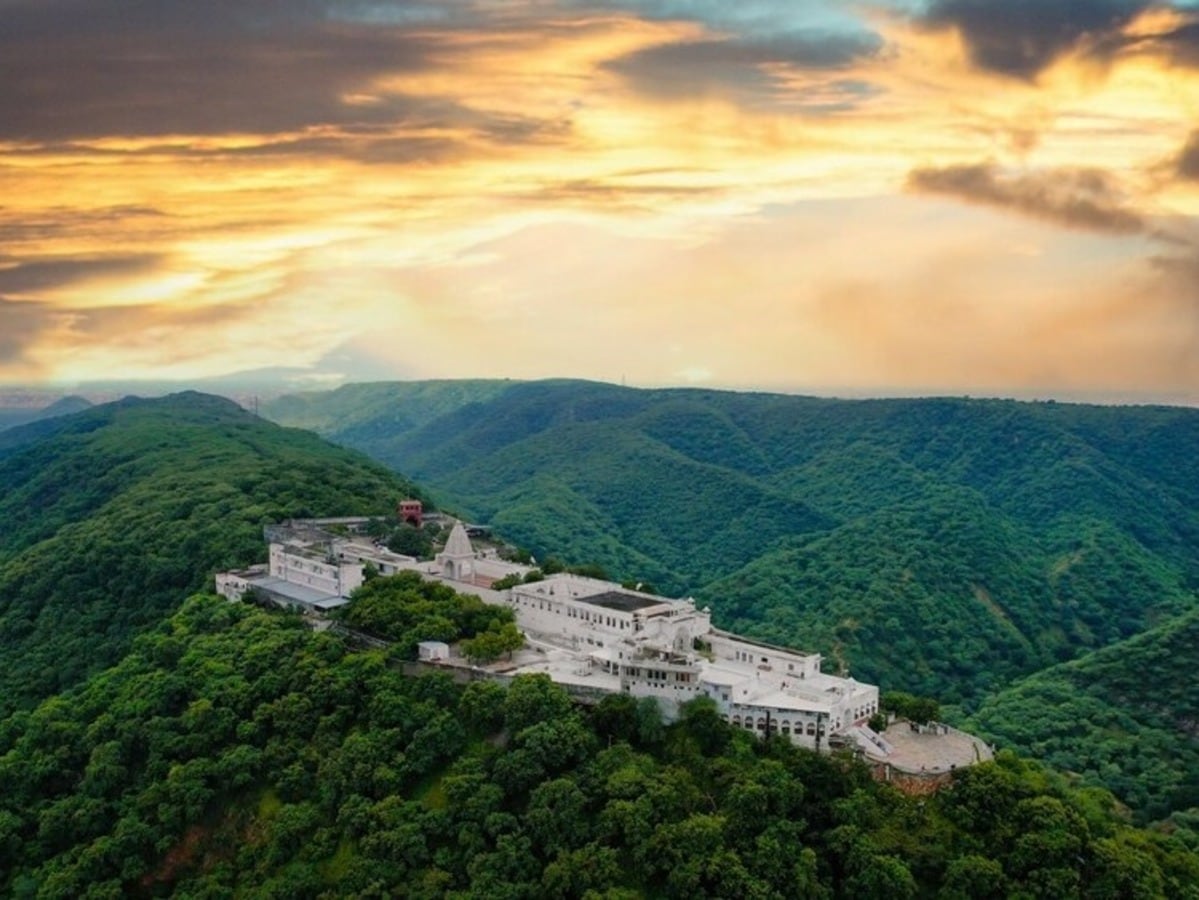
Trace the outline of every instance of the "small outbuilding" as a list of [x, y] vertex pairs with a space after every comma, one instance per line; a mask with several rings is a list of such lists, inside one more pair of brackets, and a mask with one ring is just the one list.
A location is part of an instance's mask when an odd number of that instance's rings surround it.
[[418, 643], [418, 656], [421, 661], [428, 661], [435, 662], [448, 660], [450, 655], [450, 648], [447, 643], [439, 641], [426, 641]]

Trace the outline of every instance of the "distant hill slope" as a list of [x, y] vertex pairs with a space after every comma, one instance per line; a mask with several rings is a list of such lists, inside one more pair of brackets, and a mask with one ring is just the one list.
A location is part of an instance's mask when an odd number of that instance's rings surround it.
[[0, 434], [0, 638], [0, 716], [77, 682], [121, 657], [134, 634], [157, 623], [216, 570], [264, 559], [261, 525], [289, 516], [385, 512], [400, 493], [417, 493], [408, 482], [354, 452], [332, 446], [306, 431], [286, 429], [254, 417], [228, 400], [192, 393], [151, 400], [128, 399]]
[[606, 565], [617, 576], [648, 580], [663, 590], [692, 593], [712, 606], [716, 620], [768, 639], [822, 650], [863, 677], [970, 705], [1013, 678], [1127, 637], [1196, 605], [1199, 555], [1199, 410], [1158, 407], [1125, 408], [957, 399], [848, 401], [702, 390], [639, 390], [579, 381], [368, 384], [268, 403], [263, 413], [286, 424], [303, 424], [416, 477], [443, 499], [537, 553]]
[[1104, 786], [1132, 806], [1142, 820], [1160, 819], [1172, 811], [1199, 806], [1199, 677], [1199, 611], [1193, 611], [1142, 634], [1034, 675], [988, 699], [969, 721], [969, 726], [987, 738], [1036, 756], [1056, 768], [1079, 773], [1087, 784]]
[[72, 395], [61, 398], [42, 408], [6, 408], [0, 407], [0, 431], [12, 428], [32, 422], [40, 421], [78, 412], [91, 407], [93, 403], [82, 397]]

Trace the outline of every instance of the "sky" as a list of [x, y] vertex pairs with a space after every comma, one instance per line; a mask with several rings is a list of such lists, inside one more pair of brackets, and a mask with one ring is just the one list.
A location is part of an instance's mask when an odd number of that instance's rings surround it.
[[1199, 404], [1199, 7], [1139, 0], [482, 0], [0, 0], [0, 384], [64, 385], [111, 379], [197, 380], [256, 370], [281, 371], [296, 388], [382, 378], [577, 377], [640, 385], [690, 385], [848, 395], [960, 394]]

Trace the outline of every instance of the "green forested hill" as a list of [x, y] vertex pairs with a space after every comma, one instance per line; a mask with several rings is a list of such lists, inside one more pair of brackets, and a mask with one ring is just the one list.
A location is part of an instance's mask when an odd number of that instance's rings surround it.
[[653, 703], [615, 694], [593, 709], [577, 707], [543, 675], [518, 678], [507, 689], [488, 681], [457, 688], [447, 677], [404, 678], [378, 653], [348, 653], [338, 637], [310, 632], [298, 619], [200, 595], [136, 641], [122, 662], [66, 694], [0, 720], [0, 894], [18, 897], [244, 897], [577, 898], [911, 898], [1085, 897], [1199, 899], [1199, 858], [1186, 844], [1197, 836], [1182, 830], [1172, 836], [1131, 828], [1114, 813], [1109, 794], [1071, 789], [1051, 773], [1009, 755], [959, 773], [953, 787], [929, 798], [909, 798], [871, 779], [857, 764], [801, 750], [778, 738], [763, 742], [724, 723], [707, 700], [692, 704], [678, 723], [664, 727]]
[[181, 394], [157, 400], [131, 399], [5, 432], [0, 443], [0, 690], [0, 714], [28, 705], [118, 661], [135, 633], [154, 625], [217, 570], [263, 559], [262, 525], [291, 516], [386, 512], [400, 494], [414, 491], [406, 481], [355, 453], [328, 445], [310, 433], [279, 427], [252, 416], [229, 401], [200, 394]]
[[1162, 818], [1171, 812], [1199, 806], [1199, 660], [1199, 611], [1193, 611], [1138, 636], [1036, 674], [988, 699], [969, 721], [971, 729], [1005, 746], [1016, 746], [1058, 768], [1080, 774], [1086, 783], [1102, 785], [1114, 791], [1135, 809], [1142, 819]]
[[777, 641], [822, 650], [864, 677], [969, 705], [1017, 676], [1127, 637], [1196, 604], [1199, 562], [1199, 410], [955, 399], [850, 401], [700, 390], [636, 390], [584, 381], [370, 384], [277, 401], [265, 413], [288, 424], [302, 423], [409, 473], [444, 499], [536, 552], [604, 565], [621, 578], [646, 579], [662, 590], [693, 593], [711, 605], [717, 622]]

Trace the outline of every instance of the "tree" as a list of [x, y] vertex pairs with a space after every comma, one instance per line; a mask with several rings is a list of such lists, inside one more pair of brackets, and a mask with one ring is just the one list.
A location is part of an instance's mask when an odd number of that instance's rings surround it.
[[899, 859], [892, 855], [869, 855], [856, 871], [846, 880], [846, 892], [852, 896], [893, 898], [897, 900], [914, 897], [918, 888], [909, 868]]
[[587, 811], [587, 797], [575, 782], [568, 778], [558, 778], [541, 784], [532, 792], [525, 815], [524, 824], [535, 845], [546, 858], [551, 859], [559, 853], [582, 846], [590, 839], [591, 819]]
[[388, 548], [394, 552], [420, 559], [430, 557], [432, 550], [432, 542], [427, 533], [407, 523], [403, 523], [391, 535], [387, 542]]
[[504, 705], [505, 724], [509, 731], [514, 734], [535, 723], [565, 716], [573, 708], [569, 695], [546, 674], [539, 673], [530, 675], [519, 675], [514, 678], [508, 690]]
[[516, 571], [497, 580], [491, 584], [491, 589], [498, 591], [507, 590], [522, 583], [523, 579], [522, 575]]
[[[598, 892], [618, 882], [624, 874], [618, 854], [611, 848], [591, 843], [577, 849], [562, 852], [543, 870], [542, 883], [543, 895], [555, 897], [599, 897]], [[630, 892], [630, 899], [643, 896], [639, 893]]]
[[460, 645], [463, 654], [469, 659], [476, 663], [484, 664], [492, 662], [506, 654], [510, 654], [524, 645], [524, 636], [513, 622], [507, 622], [497, 627], [492, 627], [470, 639], [463, 640]]
[[493, 680], [481, 680], [470, 683], [463, 692], [459, 705], [459, 710], [467, 727], [478, 733], [491, 734], [499, 730], [503, 726], [505, 689]]
[[966, 855], [953, 860], [948, 866], [941, 891], [938, 895], [939, 900], [1002, 900], [1007, 894], [1006, 885], [1007, 881], [1001, 864], [995, 860], [978, 855]]
[[940, 705], [936, 699], [927, 697], [920, 697], [904, 692], [895, 691], [885, 693], [881, 699], [880, 706], [883, 712], [890, 712], [901, 718], [907, 719], [918, 724], [925, 724], [940, 719]]

